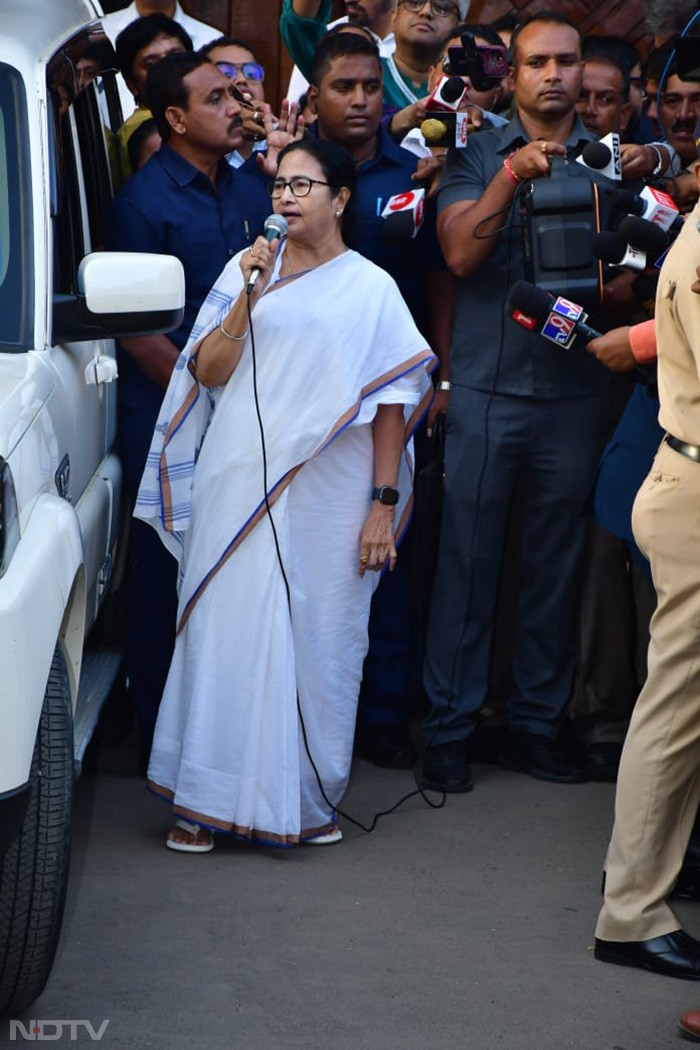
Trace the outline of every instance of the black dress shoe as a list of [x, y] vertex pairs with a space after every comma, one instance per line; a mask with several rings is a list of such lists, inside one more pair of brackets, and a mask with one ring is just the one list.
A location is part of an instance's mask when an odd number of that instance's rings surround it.
[[417, 780], [420, 787], [448, 793], [466, 793], [473, 789], [470, 769], [466, 759], [464, 741], [427, 746], [424, 752]]
[[647, 940], [631, 942], [613, 942], [596, 938], [594, 953], [596, 959], [620, 965], [640, 968], [664, 975], [691, 980], [700, 980], [700, 943], [682, 930], [672, 933]]
[[506, 769], [525, 772], [535, 779], [561, 783], [580, 783], [586, 780], [583, 770], [570, 758], [557, 741], [545, 736], [512, 729], [507, 735], [499, 760], [500, 766]]
[[590, 745], [586, 750], [584, 766], [584, 770], [588, 780], [600, 782], [616, 782], [622, 750], [622, 744], [611, 742], [606, 742]]
[[378, 767], [396, 769], [412, 769], [416, 759], [416, 753], [408, 727], [403, 724], [383, 724], [364, 729], [361, 735], [361, 754]]

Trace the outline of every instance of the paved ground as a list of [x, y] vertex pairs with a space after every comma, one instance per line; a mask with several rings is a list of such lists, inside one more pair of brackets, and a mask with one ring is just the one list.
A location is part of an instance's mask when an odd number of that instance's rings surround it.
[[[123, 747], [104, 754], [99, 774], [87, 774], [80, 783], [72, 878], [64, 932], [53, 976], [31, 1017], [111, 1021], [100, 1043], [108, 1050], [190, 1050], [599, 1050], [664, 1050], [688, 1045], [674, 1033], [677, 1014], [700, 1003], [700, 986], [594, 962], [591, 949], [603, 855], [611, 824], [613, 788], [607, 785], [554, 786], [488, 766], [476, 766], [477, 785], [472, 795], [451, 797], [443, 810], [431, 811], [419, 797], [382, 822], [370, 837], [345, 825], [346, 840], [336, 847], [287, 851], [250, 848], [220, 837], [212, 855], [178, 856], [162, 846], [169, 815], [163, 803], [145, 793], [133, 753]], [[411, 777], [358, 763], [346, 805], [364, 819], [411, 788]], [[678, 910], [689, 931], [700, 935], [700, 905], [685, 905]], [[93, 1045], [87, 1035], [72, 1044], [66, 1033], [60, 1044]]]

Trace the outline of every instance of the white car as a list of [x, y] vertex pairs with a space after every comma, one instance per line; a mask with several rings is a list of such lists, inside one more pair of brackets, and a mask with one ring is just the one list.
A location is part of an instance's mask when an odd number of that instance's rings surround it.
[[122, 523], [122, 470], [114, 450], [116, 365], [113, 336], [169, 331], [180, 324], [184, 306], [184, 277], [180, 263], [173, 257], [102, 252], [104, 218], [113, 197], [112, 134], [121, 121], [111, 48], [101, 30], [99, 8], [89, 0], [0, 0], [0, 1013], [20, 1013], [38, 996], [48, 979], [60, 931], [69, 863], [73, 779], [119, 663], [119, 654], [84, 647], [109, 587]]

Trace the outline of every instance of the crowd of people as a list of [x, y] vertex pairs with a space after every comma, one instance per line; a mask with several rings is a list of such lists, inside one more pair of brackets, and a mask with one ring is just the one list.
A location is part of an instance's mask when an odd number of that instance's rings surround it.
[[[265, 96], [265, 71], [250, 43], [225, 36], [185, 15], [178, 3], [136, 2], [103, 20], [123, 78], [124, 123], [117, 133], [120, 188], [109, 215], [106, 248], [174, 254], [185, 268], [186, 307], [181, 327], [165, 335], [124, 338], [119, 345], [119, 442], [133, 504], [127, 667], [130, 694], [139, 717], [151, 789], [169, 801], [176, 819], [166, 843], [176, 851], [207, 852], [219, 831], [274, 845], [335, 843], [343, 837], [336, 812], [346, 787], [354, 747], [379, 765], [414, 769], [422, 790], [470, 792], [475, 757], [557, 784], [618, 780], [616, 814], [596, 943], [596, 958], [700, 980], [700, 944], [682, 931], [667, 902], [675, 890], [700, 900], [699, 843], [692, 837], [700, 799], [700, 739], [696, 661], [698, 586], [692, 531], [700, 456], [700, 299], [699, 84], [681, 78], [671, 40], [656, 39], [645, 59], [627, 39], [589, 35], [556, 11], [469, 24], [469, 0], [346, 0], [346, 17], [330, 24], [331, 0], [284, 0], [279, 30], [296, 68], [277, 116]], [[601, 335], [564, 353], [510, 317], [509, 289], [528, 274], [523, 253], [522, 190], [551, 177], [554, 166], [574, 167], [588, 143], [619, 135], [622, 186], [637, 195], [648, 184], [670, 195], [686, 221], [662, 268], [606, 266], [601, 300], [590, 316]], [[468, 123], [467, 146], [432, 144], [425, 126], [441, 84], [457, 74], [464, 82], [459, 108]], [[503, 56], [508, 74], [467, 75], [458, 63], [465, 37]], [[444, 429], [444, 482], [439, 493], [418, 484], [412, 525], [413, 478], [430, 469]], [[386, 211], [409, 200], [425, 211], [406, 234], [392, 234]], [[588, 168], [602, 195], [612, 185]]]

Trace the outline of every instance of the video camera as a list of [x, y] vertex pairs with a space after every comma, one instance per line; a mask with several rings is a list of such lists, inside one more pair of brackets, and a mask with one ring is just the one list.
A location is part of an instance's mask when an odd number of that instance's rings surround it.
[[468, 76], [475, 90], [486, 91], [496, 87], [507, 74], [509, 62], [507, 49], [502, 46], [478, 45], [472, 33], [466, 32], [461, 35], [461, 47], [457, 46], [448, 48], [448, 57], [452, 74], [458, 76]]

